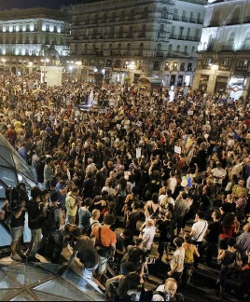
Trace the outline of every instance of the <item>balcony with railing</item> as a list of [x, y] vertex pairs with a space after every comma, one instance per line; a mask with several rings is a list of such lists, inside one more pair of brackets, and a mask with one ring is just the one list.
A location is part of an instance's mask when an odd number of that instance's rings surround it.
[[230, 52], [235, 51], [233, 49], [233, 45], [227, 44], [225, 44], [221, 46], [221, 51], [226, 52]]
[[138, 34], [138, 38], [146, 38], [146, 32], [139, 32]]
[[190, 23], [196, 23], [196, 19], [194, 17], [190, 17], [189, 20]]
[[244, 23], [250, 23], [250, 16], [246, 16], [248, 17], [244, 17], [243, 22]]
[[246, 52], [250, 52], [250, 45], [244, 45], [240, 47], [238, 51]]
[[158, 38], [161, 39], [166, 39], [167, 37], [167, 33], [162, 31], [163, 32], [159, 32], [158, 34]]
[[207, 0], [182, 0], [183, 2], [187, 2], [192, 4], [196, 4], [205, 5], [207, 4]]
[[156, 57], [164, 57], [164, 52], [162, 51], [156, 51], [155, 56]]
[[183, 35], [170, 34], [170, 38], [169, 36], [170, 39], [183, 40], [198, 42], [200, 41], [200, 37], [199, 36]]
[[233, 25], [240, 24], [241, 23], [240, 18], [232, 18], [232, 19], [227, 21], [226, 24], [227, 25]]
[[221, 20], [211, 20], [210, 25], [209, 23], [208, 27], [215, 27], [220, 26]]
[[129, 39], [132, 38], [133, 38], [133, 33], [127, 33], [126, 35], [125, 33], [125, 38]]
[[222, 71], [230, 71], [230, 66], [223, 66], [219, 65], [219, 70]]
[[135, 52], [135, 56], [143, 56], [143, 50], [137, 50], [139, 51]]
[[166, 0], [165, 3], [165, 4], [170, 5], [175, 5], [175, 0]]

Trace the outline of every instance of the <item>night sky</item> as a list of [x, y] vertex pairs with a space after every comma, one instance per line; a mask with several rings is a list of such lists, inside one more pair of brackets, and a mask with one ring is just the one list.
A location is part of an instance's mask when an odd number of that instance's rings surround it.
[[75, 2], [71, 0], [0, 0], [0, 9], [4, 9], [21, 8], [43, 7], [53, 8], [54, 9], [58, 9], [63, 5]]

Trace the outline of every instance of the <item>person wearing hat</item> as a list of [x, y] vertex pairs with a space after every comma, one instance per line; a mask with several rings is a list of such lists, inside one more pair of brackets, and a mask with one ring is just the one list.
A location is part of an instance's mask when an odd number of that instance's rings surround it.
[[36, 258], [36, 253], [38, 252], [42, 238], [42, 227], [41, 222], [42, 212], [40, 207], [41, 199], [41, 191], [38, 186], [31, 188], [31, 198], [27, 206], [28, 214], [28, 225], [31, 231], [31, 240], [29, 248], [26, 254], [28, 260], [34, 262], [40, 262], [40, 260]]
[[[48, 207], [47, 214], [44, 225], [48, 234], [48, 248], [47, 252], [48, 258], [50, 258], [52, 263], [58, 263], [59, 257], [60, 257], [63, 246], [63, 235], [62, 230], [64, 226], [65, 221], [62, 210], [58, 205], [59, 201], [59, 195], [57, 192], [53, 192], [50, 197], [51, 203], [52, 204]], [[54, 217], [53, 218], [52, 224], [50, 223], [46, 225], [50, 219], [50, 217]]]

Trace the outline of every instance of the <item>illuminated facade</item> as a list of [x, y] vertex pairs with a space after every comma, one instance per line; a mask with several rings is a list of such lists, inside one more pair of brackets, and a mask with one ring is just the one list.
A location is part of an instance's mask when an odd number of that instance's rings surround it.
[[226, 92], [232, 97], [237, 100], [240, 96], [249, 97], [249, 93], [250, 51], [250, 1], [246, 0], [240, 0], [214, 1], [210, 0], [206, 8], [206, 14], [204, 22], [204, 27], [202, 31], [201, 43], [198, 48], [199, 55], [197, 65], [194, 81], [194, 88], [200, 89], [209, 93], [221, 93]]
[[208, 2], [204, 0], [150, 0], [131, 0], [125, 1], [113, 0], [107, 1], [98, 0], [94, 1], [85, 1], [81, 4], [74, 5], [72, 9], [72, 32], [70, 44], [72, 59], [82, 62], [82, 76], [88, 80], [95, 72], [102, 72], [106, 80], [123, 83], [125, 78], [129, 76], [135, 84], [141, 76], [161, 79], [164, 86], [182, 86], [191, 84], [196, 64], [196, 51], [200, 40], [205, 10], [204, 5]]
[[41, 59], [50, 54], [50, 53], [54, 53], [53, 60], [50, 64], [55, 65], [60, 64], [58, 57], [64, 57], [69, 55], [69, 37], [70, 31], [69, 14], [65, 12], [43, 8], [33, 8], [31, 9], [15, 9], [3, 11], [0, 11], [0, 60], [1, 67], [15, 74], [23, 74], [32, 72], [33, 70], [37, 70], [41, 64]]

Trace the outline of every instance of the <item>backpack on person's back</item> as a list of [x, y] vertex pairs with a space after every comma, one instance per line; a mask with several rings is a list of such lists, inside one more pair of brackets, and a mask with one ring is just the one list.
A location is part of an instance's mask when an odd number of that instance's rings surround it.
[[89, 210], [82, 210], [81, 223], [82, 231], [86, 234], [88, 230], [89, 233], [90, 222], [91, 214]]
[[56, 217], [55, 212], [58, 207], [56, 206], [52, 206], [54, 207], [48, 207], [46, 211], [46, 214], [44, 218], [43, 224], [43, 228], [47, 229], [48, 231], [55, 230], [59, 229], [59, 221], [56, 221]]

